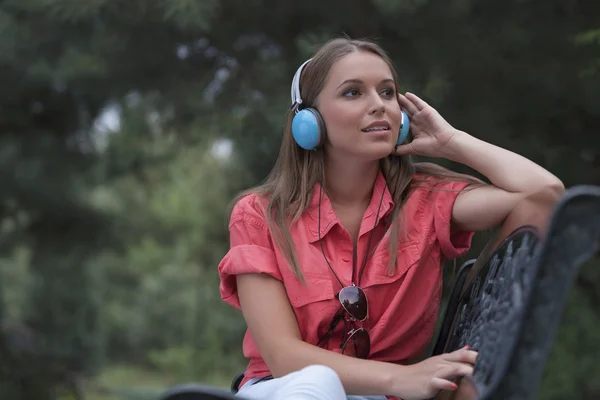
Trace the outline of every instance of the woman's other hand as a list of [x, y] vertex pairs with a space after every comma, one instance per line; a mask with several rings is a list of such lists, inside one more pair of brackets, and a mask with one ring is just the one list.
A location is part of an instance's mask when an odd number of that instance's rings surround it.
[[477, 356], [477, 352], [465, 347], [456, 351], [429, 358], [416, 364], [405, 367], [409, 370], [398, 378], [397, 386], [393, 392], [404, 399], [407, 400], [427, 399], [435, 396], [442, 390], [457, 390], [457, 385], [452, 381], [458, 381], [463, 377], [472, 375]]
[[410, 135], [413, 137], [411, 142], [397, 147], [395, 151], [396, 155], [414, 154], [432, 157], [443, 157], [445, 148], [453, 137], [459, 132], [451, 125], [431, 106], [417, 96], [411, 93], [406, 93], [406, 95], [398, 94], [400, 106], [408, 115], [410, 122]]

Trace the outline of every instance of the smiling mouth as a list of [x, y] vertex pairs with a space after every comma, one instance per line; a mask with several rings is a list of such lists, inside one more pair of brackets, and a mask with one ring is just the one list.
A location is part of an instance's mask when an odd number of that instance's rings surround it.
[[374, 127], [363, 129], [361, 130], [364, 132], [384, 132], [389, 130], [389, 127], [382, 126], [380, 127]]

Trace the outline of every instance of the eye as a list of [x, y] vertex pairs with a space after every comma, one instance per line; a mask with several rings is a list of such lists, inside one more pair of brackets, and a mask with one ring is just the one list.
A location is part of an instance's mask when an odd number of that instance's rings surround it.
[[351, 88], [344, 92], [343, 95], [345, 97], [355, 97], [359, 95], [360, 94], [358, 90], [354, 88]]
[[392, 87], [388, 88], [387, 88], [381, 91], [382, 95], [390, 97], [394, 95], [395, 93], [395, 88]]

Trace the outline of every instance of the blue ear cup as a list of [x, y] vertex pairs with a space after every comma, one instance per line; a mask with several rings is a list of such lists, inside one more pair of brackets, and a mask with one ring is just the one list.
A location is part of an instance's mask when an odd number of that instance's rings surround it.
[[297, 144], [302, 148], [306, 150], [314, 150], [324, 142], [324, 138], [326, 134], [325, 124], [319, 112], [315, 108], [307, 107], [301, 110], [302, 102], [300, 91], [300, 78], [303, 68], [312, 60], [308, 58], [297, 70], [292, 80], [291, 91], [292, 109], [295, 114], [292, 120], [291, 128], [293, 137]]
[[400, 131], [397, 142], [397, 146], [404, 144], [404, 143], [408, 138], [410, 127], [410, 122], [407, 114], [403, 111], [402, 110], [402, 115]]
[[297, 144], [302, 148], [308, 150], [315, 150], [321, 143], [325, 134], [325, 128], [323, 120], [319, 112], [313, 108], [307, 108], [299, 111], [293, 118], [291, 127], [293, 136]]

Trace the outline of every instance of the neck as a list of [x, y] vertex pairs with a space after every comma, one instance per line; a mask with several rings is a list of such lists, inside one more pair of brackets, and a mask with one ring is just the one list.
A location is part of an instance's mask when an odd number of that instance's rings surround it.
[[373, 187], [379, 170], [379, 165], [378, 161], [365, 162], [336, 160], [328, 157], [325, 163], [325, 185], [329, 197], [332, 203], [345, 207], [363, 206], [368, 205], [371, 199]]

